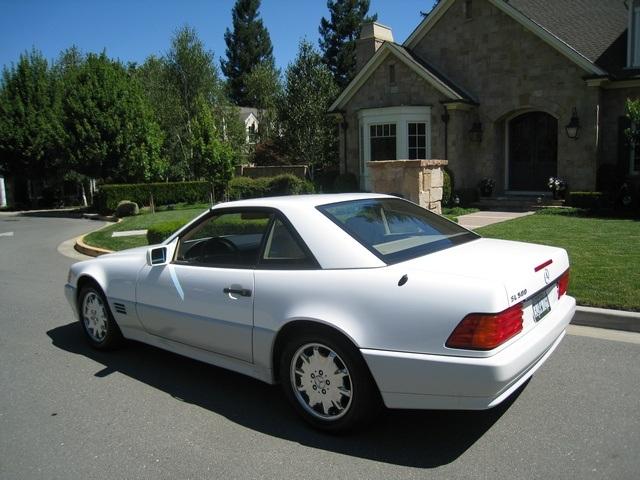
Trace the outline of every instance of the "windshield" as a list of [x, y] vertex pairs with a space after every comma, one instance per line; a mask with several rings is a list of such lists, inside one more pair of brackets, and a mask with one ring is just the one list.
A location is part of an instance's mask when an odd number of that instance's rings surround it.
[[444, 249], [479, 238], [479, 236], [431, 212], [405, 200], [390, 198], [357, 200], [324, 205], [317, 208], [335, 223], [386, 263], [395, 263]]

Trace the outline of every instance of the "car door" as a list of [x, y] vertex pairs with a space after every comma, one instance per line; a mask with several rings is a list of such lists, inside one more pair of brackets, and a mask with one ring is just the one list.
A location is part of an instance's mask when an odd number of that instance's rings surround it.
[[252, 345], [254, 282], [254, 270], [266, 231], [272, 216], [269, 211], [252, 209], [216, 210], [179, 236], [172, 261], [164, 265], [146, 266], [139, 274], [136, 293], [138, 314], [145, 329], [151, 334], [246, 361], [252, 362]]

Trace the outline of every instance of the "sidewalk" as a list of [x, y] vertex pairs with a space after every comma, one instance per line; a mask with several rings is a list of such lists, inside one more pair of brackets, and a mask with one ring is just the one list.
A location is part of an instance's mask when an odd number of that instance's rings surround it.
[[535, 212], [513, 212], [491, 211], [480, 211], [471, 214], [463, 215], [458, 218], [458, 223], [462, 226], [471, 230], [493, 224], [533, 214]]

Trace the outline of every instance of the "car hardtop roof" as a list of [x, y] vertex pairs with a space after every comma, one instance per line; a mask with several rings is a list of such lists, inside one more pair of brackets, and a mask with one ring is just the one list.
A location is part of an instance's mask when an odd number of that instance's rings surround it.
[[390, 195], [373, 193], [341, 193], [339, 194], [310, 194], [268, 197], [239, 200], [216, 204], [212, 209], [240, 207], [262, 207], [281, 208], [305, 206], [306, 207], [316, 207], [322, 205], [354, 200], [358, 200], [378, 198], [397, 198]]

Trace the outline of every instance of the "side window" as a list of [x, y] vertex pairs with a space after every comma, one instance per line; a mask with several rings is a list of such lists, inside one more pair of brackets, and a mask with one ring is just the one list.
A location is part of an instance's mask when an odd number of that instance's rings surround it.
[[194, 227], [180, 238], [175, 261], [178, 263], [208, 266], [223, 266], [245, 268], [253, 267], [257, 262], [260, 249], [266, 230], [272, 215], [266, 212], [247, 211], [224, 213], [212, 216]]
[[302, 268], [311, 268], [315, 266], [314, 260], [309, 257], [297, 239], [286, 224], [281, 219], [276, 218], [273, 223], [266, 240], [264, 252], [260, 261], [260, 265], [264, 267], [281, 267]]

